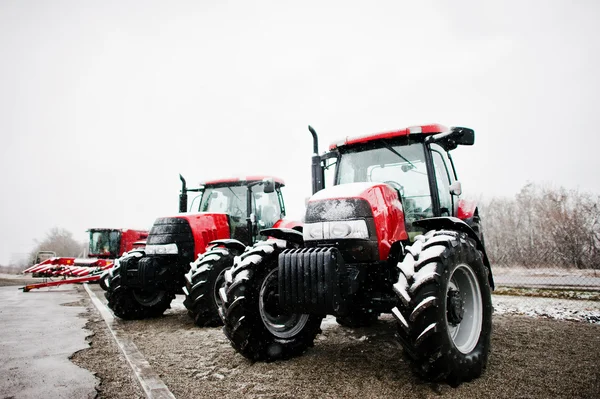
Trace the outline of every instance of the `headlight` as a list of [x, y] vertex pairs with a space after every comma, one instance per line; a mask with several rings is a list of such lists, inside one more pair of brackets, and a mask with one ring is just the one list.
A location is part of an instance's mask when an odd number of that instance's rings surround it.
[[145, 250], [146, 255], [153, 255], [174, 254], [178, 254], [178, 249], [175, 243], [165, 244], [160, 245], [156, 244], [146, 245]]
[[312, 223], [308, 224], [305, 224], [303, 230], [304, 241], [311, 240], [318, 240], [323, 239], [323, 223]]
[[322, 222], [306, 224], [303, 231], [304, 240], [306, 241], [328, 239], [368, 239], [369, 235], [367, 225], [365, 220], [349, 220], [343, 221]]

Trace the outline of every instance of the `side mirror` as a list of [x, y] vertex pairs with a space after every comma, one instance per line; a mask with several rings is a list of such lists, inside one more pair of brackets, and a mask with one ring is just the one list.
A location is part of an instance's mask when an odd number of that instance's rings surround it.
[[475, 140], [475, 135], [474, 130], [468, 128], [462, 127], [452, 127], [451, 132], [452, 132], [451, 136], [455, 143], [459, 145], [473, 145]]
[[449, 132], [440, 133], [427, 137], [427, 142], [431, 142], [440, 144], [446, 151], [450, 151], [455, 149], [459, 145], [473, 145], [475, 140], [475, 135], [474, 130], [468, 128], [462, 127], [452, 127]]
[[455, 182], [451, 184], [449, 188], [450, 194], [457, 196], [460, 196], [462, 193], [462, 189], [461, 184], [459, 181], [455, 181]]
[[275, 190], [275, 184], [272, 178], [265, 178], [263, 181], [263, 189], [264, 193], [273, 193]]

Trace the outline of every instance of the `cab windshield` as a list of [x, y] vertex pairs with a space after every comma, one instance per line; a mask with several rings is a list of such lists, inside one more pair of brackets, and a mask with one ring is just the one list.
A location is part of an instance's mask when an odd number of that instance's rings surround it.
[[109, 255], [114, 257], [118, 256], [119, 247], [120, 243], [120, 231], [112, 231], [105, 230], [101, 231], [90, 231], [90, 244], [89, 251], [90, 255]]
[[246, 217], [247, 197], [247, 188], [244, 186], [229, 186], [225, 187], [205, 188], [199, 206], [198, 211], [202, 212], [219, 213], [225, 213], [235, 217]]
[[337, 184], [342, 184], [358, 182], [379, 182], [388, 184], [399, 191], [404, 210], [406, 222], [410, 222], [415, 220], [433, 216], [432, 203], [425, 158], [424, 147], [422, 143], [414, 143], [407, 145], [400, 145], [352, 151], [342, 153], [339, 161], [337, 175]]

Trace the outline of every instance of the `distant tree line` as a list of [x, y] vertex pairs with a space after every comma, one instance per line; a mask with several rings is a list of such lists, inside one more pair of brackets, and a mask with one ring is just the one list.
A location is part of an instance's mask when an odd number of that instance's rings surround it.
[[42, 241], [37, 241], [34, 247], [28, 255], [28, 265], [31, 265], [35, 263], [37, 253], [41, 251], [51, 251], [55, 252], [57, 256], [64, 257], [75, 257], [82, 256], [87, 244], [79, 242], [73, 238], [73, 234], [64, 228], [54, 227], [47, 232], [45, 237]]
[[496, 198], [482, 203], [480, 209], [484, 230], [486, 249], [493, 264], [499, 266], [550, 267], [556, 267], [586, 269], [600, 269], [600, 196], [562, 188], [551, 188], [528, 183], [514, 198], [506, 199]]

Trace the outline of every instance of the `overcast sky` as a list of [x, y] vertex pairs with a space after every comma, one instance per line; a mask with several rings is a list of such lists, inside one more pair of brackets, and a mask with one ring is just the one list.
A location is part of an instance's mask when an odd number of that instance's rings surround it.
[[88, 227], [150, 228], [155, 217], [177, 213], [180, 172], [192, 183], [230, 175], [275, 174], [287, 181], [286, 199], [291, 216], [301, 217], [305, 197], [310, 195], [310, 159], [312, 142], [306, 127], [310, 123], [320, 134], [322, 152], [333, 140], [431, 122], [470, 127], [476, 131], [476, 146], [456, 150], [454, 155], [463, 189], [473, 196], [513, 196], [528, 180], [600, 193], [598, 143], [600, 77], [600, 1], [452, 1], [356, 1], [49, 1], [1, 0], [0, 5], [0, 265], [25, 253], [54, 226], [67, 228], [83, 241]]

